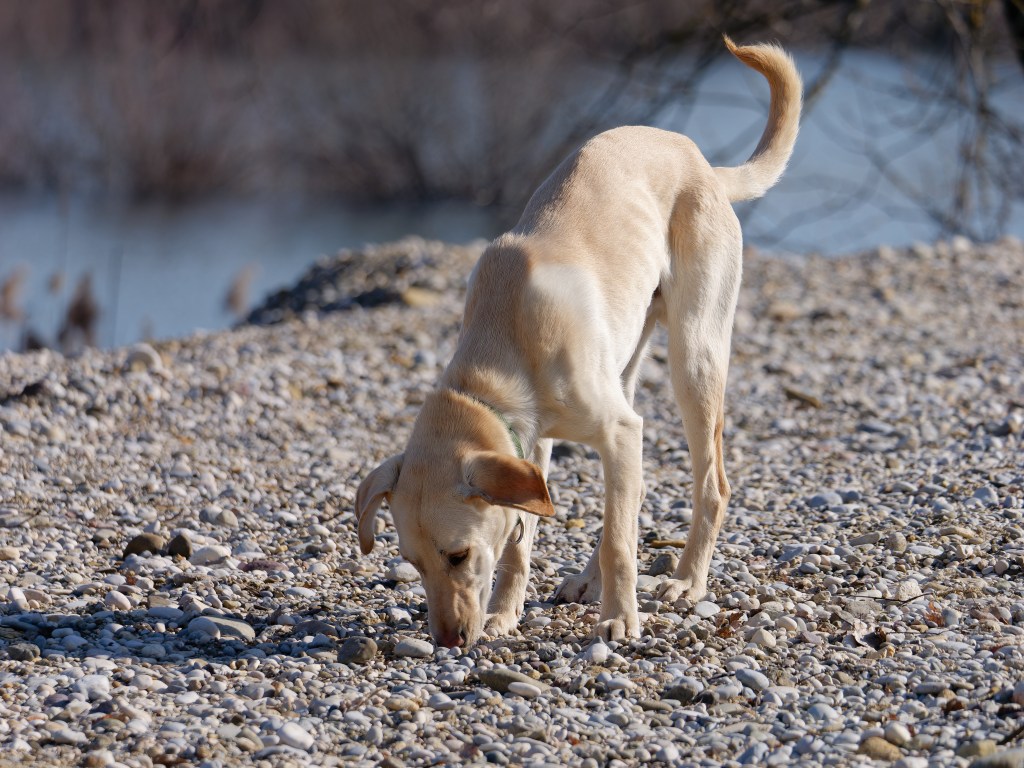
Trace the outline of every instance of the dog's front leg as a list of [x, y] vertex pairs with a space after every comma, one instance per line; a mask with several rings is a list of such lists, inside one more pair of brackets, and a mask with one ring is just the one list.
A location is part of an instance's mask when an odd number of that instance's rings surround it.
[[637, 566], [638, 515], [644, 487], [642, 477], [642, 420], [630, 407], [624, 407], [617, 419], [610, 424], [600, 450], [605, 481], [606, 495], [603, 531], [599, 549], [602, 589], [602, 601], [600, 619], [594, 630], [595, 638], [618, 641], [628, 637], [638, 637], [640, 630], [636, 596]]
[[[521, 539], [516, 532], [507, 543], [498, 564], [496, 581], [488, 607], [488, 616], [484, 630], [485, 634], [496, 637], [507, 634], [517, 626], [524, 607], [533, 541], [538, 521], [534, 515], [522, 514], [523, 529]], [[540, 439], [536, 445], [530, 458], [540, 467], [545, 478], [547, 477], [553, 441], [549, 439]]]

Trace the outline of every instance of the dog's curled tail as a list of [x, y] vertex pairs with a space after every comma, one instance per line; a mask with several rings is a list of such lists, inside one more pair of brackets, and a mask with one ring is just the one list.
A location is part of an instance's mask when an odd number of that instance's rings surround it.
[[802, 98], [802, 81], [790, 56], [777, 45], [765, 44], [737, 47], [728, 36], [724, 36], [724, 42], [729, 51], [743, 63], [759, 72], [768, 80], [771, 96], [768, 122], [755, 150], [746, 163], [737, 167], [717, 167], [713, 170], [725, 188], [730, 201], [735, 202], [759, 198], [778, 181], [784, 171], [792, 153], [798, 132]]

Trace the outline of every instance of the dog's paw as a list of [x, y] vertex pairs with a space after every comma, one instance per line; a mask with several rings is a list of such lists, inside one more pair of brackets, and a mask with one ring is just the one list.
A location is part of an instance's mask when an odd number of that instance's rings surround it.
[[706, 595], [706, 585], [696, 584], [692, 578], [669, 578], [661, 583], [655, 594], [655, 600], [671, 603], [683, 597], [693, 601], [698, 601]]
[[566, 576], [555, 593], [554, 600], [555, 604], [568, 603], [594, 603], [600, 601], [602, 590], [600, 573], [588, 577], [585, 573]]
[[638, 638], [640, 634], [639, 617], [634, 613], [633, 615], [599, 621], [594, 627], [592, 634], [595, 639], [620, 642], [628, 638]]
[[518, 626], [519, 617], [517, 614], [505, 613], [495, 613], [489, 615], [486, 620], [484, 625], [483, 634], [490, 638], [497, 638], [507, 635]]

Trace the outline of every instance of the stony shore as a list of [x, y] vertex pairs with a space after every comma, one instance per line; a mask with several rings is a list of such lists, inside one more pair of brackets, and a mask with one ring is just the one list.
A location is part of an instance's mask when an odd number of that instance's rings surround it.
[[267, 324], [67, 359], [51, 352], [0, 355], [0, 765], [151, 766], [455, 765], [469, 763], [564, 766], [695, 765], [1024, 766], [1024, 358], [1024, 246], [1014, 240], [979, 246], [962, 240], [827, 260], [749, 255], [735, 333], [725, 441], [733, 497], [704, 602], [661, 604], [651, 597], [688, 534], [691, 466], [665, 375], [663, 338], [654, 345], [636, 403], [646, 422], [647, 499], [641, 514], [640, 583], [644, 638], [621, 646], [588, 643], [595, 606], [548, 604], [562, 576], [582, 566], [597, 537], [602, 488], [595, 455], [573, 445], [558, 445], [549, 483], [559, 515], [540, 526], [529, 602], [519, 632], [461, 653], [430, 646], [421, 589], [401, 561], [387, 514], [372, 557], [359, 556], [351, 506], [362, 473], [403, 445], [420, 402], [454, 347], [465, 275], [478, 250], [414, 241], [322, 262], [297, 291], [278, 296], [252, 318]]

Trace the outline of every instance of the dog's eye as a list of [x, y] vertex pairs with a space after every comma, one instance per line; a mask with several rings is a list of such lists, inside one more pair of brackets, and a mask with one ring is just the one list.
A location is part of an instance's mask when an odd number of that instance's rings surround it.
[[463, 563], [468, 557], [468, 550], [463, 552], [451, 554], [447, 556], [448, 561], [451, 567], [457, 567]]

